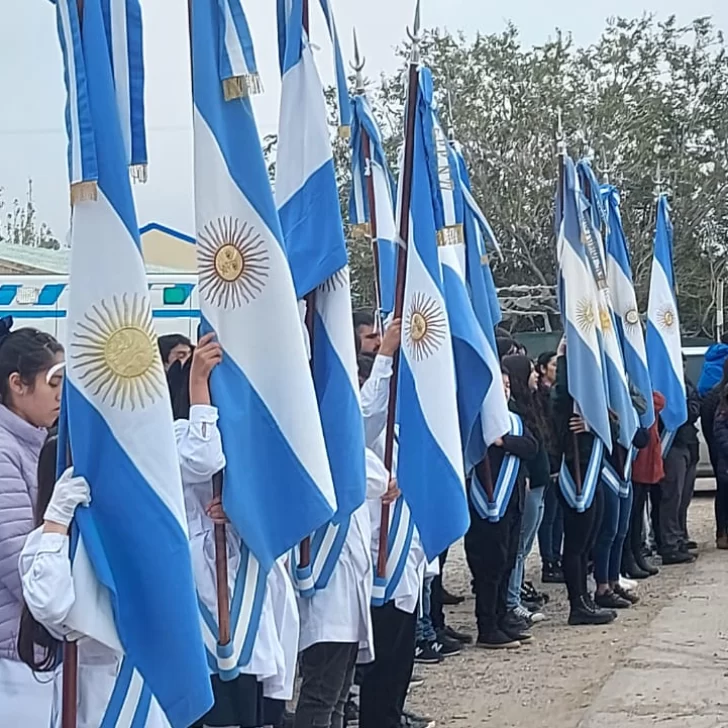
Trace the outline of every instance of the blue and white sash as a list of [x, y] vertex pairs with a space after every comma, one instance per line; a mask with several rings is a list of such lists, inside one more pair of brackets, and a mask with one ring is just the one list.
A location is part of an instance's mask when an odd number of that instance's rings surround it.
[[[562, 463], [559, 475], [559, 483], [561, 491], [569, 506], [581, 514], [591, 506], [602, 469], [602, 460], [604, 447], [601, 439], [595, 436], [593, 440], [592, 450], [586, 471], [583, 475], [581, 490], [578, 494], [576, 484], [566, 464], [565, 458], [562, 458]], [[574, 457], [578, 457], [577, 451]]]
[[[330, 522], [316, 531], [311, 539], [311, 558], [309, 566], [292, 568], [292, 579], [299, 596], [308, 598], [313, 597], [316, 591], [325, 589], [339, 559], [349, 531], [351, 520], [351, 515], [339, 523]], [[293, 564], [298, 564], [300, 560], [300, 548], [296, 547], [293, 551]]]
[[225, 645], [219, 645], [219, 630], [216, 611], [212, 612], [198, 595], [198, 605], [200, 610], [202, 631], [210, 671], [224, 681], [234, 680], [241, 672], [241, 668], [248, 664], [251, 658], [265, 600], [267, 584], [267, 575], [246, 545], [241, 541], [240, 563], [235, 578], [230, 603], [230, 621], [231, 641]]
[[662, 454], [663, 459], [667, 457], [673, 445], [676, 436], [676, 432], [672, 432], [667, 430], [664, 430], [660, 437], [661, 442]]
[[[518, 475], [521, 461], [515, 454], [505, 453], [497, 479], [493, 487], [493, 500], [489, 499], [487, 492], [474, 471], [471, 480], [470, 495], [471, 503], [479, 516], [492, 522], [498, 522], [506, 512]], [[509, 411], [510, 425], [509, 434], [516, 436], [523, 436], [523, 424], [520, 417]]]
[[399, 497], [395, 503], [390, 519], [388, 542], [388, 552], [386, 572], [386, 577], [380, 578], [377, 574], [377, 564], [374, 562], [374, 582], [372, 594], [372, 606], [382, 606], [391, 600], [401, 580], [411, 548], [414, 531], [414, 525], [409, 508], [403, 497]]
[[146, 684], [137, 670], [133, 668], [127, 659], [123, 658], [107, 708], [99, 728], [143, 728], [147, 722], [153, 698], [151, 691]]
[[618, 473], [617, 469], [612, 465], [606, 457], [603, 459], [602, 476], [602, 480], [606, 486], [612, 489], [620, 498], [624, 498], [628, 497], [631, 487], [631, 476], [632, 466], [636, 453], [634, 446], [630, 446], [626, 453], [624, 466], [622, 474]]

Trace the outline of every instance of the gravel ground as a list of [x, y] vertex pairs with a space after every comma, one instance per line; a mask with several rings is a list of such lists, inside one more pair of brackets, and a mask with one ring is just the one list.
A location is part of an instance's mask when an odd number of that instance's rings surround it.
[[[622, 665], [628, 652], [662, 608], [667, 605], [678, 591], [696, 581], [692, 565], [664, 567], [659, 575], [643, 582], [639, 585], [640, 605], [621, 612], [617, 621], [606, 627], [567, 627], [566, 621], [568, 613], [565, 587], [558, 585], [540, 585], [540, 558], [536, 552], [529, 559], [527, 578], [531, 579], [540, 591], [547, 591], [552, 598], [545, 611], [550, 619], [534, 627], [534, 641], [515, 651], [488, 652], [472, 647], [436, 666], [417, 666], [417, 671], [425, 677], [425, 685], [412, 691], [406, 708], [435, 718], [438, 727], [466, 728], [488, 725], [500, 728], [576, 728], [601, 688], [615, 670]], [[448, 608], [448, 623], [457, 629], [475, 634], [474, 600], [470, 592], [470, 578], [462, 548], [452, 549], [445, 571], [445, 584], [452, 593], [468, 595], [463, 605]], [[713, 499], [702, 495], [695, 498], [689, 513], [691, 537], [700, 543], [702, 551], [714, 550]]]

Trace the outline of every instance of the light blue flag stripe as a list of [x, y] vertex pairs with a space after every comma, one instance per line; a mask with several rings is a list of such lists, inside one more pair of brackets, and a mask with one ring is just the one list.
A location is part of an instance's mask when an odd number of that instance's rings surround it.
[[666, 405], [660, 416], [665, 428], [670, 432], [674, 432], [687, 420], [687, 403], [682, 361], [680, 324], [674, 286], [672, 225], [669, 216], [669, 206], [665, 194], [658, 199], [653, 261], [649, 295], [646, 343], [647, 356], [653, 389], [660, 392], [666, 398]]
[[644, 335], [641, 325], [633, 283], [630, 257], [619, 211], [619, 195], [616, 188], [608, 185], [601, 188], [607, 211], [608, 234], [606, 240], [610, 286], [615, 307], [617, 328], [623, 351], [625, 366], [631, 382], [645, 399], [647, 410], [640, 418], [641, 426], [648, 428], [654, 423], [655, 417], [652, 393], [652, 384], [647, 363]]
[[351, 123], [351, 110], [349, 102], [347, 75], [340, 46], [334, 18], [333, 10], [330, 4], [329, 0], [320, 0], [320, 4], [328, 26], [331, 41], [333, 49], [336, 78], [337, 100], [338, 115], [340, 130], [350, 127]]
[[[147, 389], [124, 394], [114, 385], [104, 387], [89, 379], [84, 350], [85, 336], [116, 336], [130, 320], [141, 334], [151, 328], [151, 318], [140, 295], [126, 291], [147, 291], [141, 250], [100, 0], [85, 0], [81, 46], [86, 74], [88, 109], [98, 162], [98, 201], [79, 202], [73, 209], [69, 318], [70, 344], [66, 398], [69, 433], [75, 473], [86, 478], [92, 488], [92, 506], [75, 514], [80, 534], [98, 580], [106, 587], [111, 602], [115, 625], [127, 659], [138, 670], [174, 728], [190, 725], [212, 705], [212, 695], [199, 631], [188, 539], [183, 524], [183, 502], [169, 406], [164, 404], [164, 377], [153, 340], [148, 345], [152, 357], [145, 380]], [[132, 415], [142, 430], [151, 420], [159, 425], [159, 458], [166, 475], [149, 478], [148, 443], [133, 439]], [[125, 294], [92, 304], [101, 279], [108, 277], [110, 291], [122, 290]], [[145, 405], [137, 416], [128, 414], [129, 399]], [[111, 364], [103, 360], [98, 364], [108, 378]], [[179, 483], [177, 492], [169, 484]]]

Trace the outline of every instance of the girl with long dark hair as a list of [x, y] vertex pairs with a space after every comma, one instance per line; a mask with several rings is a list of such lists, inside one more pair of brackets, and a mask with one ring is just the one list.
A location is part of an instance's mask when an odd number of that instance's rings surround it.
[[40, 453], [49, 429], [58, 418], [63, 372], [63, 349], [57, 340], [47, 334], [31, 328], [22, 328], [11, 332], [12, 319], [1, 319], [0, 324], [0, 713], [3, 725], [44, 728], [49, 725], [53, 695], [52, 680], [36, 676], [20, 658], [17, 651], [17, 639], [23, 605], [22, 587], [18, 569], [20, 554], [26, 538], [34, 526], [33, 510], [37, 495], [37, 470]]

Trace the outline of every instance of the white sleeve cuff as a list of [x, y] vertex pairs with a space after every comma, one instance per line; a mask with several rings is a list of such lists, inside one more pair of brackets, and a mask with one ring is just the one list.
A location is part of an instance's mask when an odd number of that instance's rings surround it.
[[64, 549], [68, 549], [68, 535], [49, 532], [41, 532], [36, 554], [49, 553], [59, 553]]
[[393, 370], [393, 357], [379, 354], [375, 357], [370, 376], [377, 378], [384, 378], [391, 377]]
[[218, 420], [218, 411], [217, 407], [210, 405], [198, 405], [200, 404], [190, 406], [189, 418], [189, 422], [193, 424], [216, 424]]

